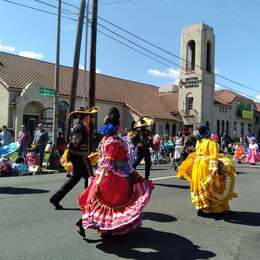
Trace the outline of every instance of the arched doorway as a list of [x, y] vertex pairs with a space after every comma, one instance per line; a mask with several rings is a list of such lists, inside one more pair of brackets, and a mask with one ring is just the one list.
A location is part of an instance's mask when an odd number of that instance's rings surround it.
[[[23, 123], [29, 131], [32, 137], [33, 140], [34, 136], [34, 132], [39, 121], [40, 120], [41, 112], [44, 108], [44, 107], [41, 103], [36, 101], [32, 101], [25, 105], [23, 112]], [[20, 127], [19, 125], [18, 127]]]

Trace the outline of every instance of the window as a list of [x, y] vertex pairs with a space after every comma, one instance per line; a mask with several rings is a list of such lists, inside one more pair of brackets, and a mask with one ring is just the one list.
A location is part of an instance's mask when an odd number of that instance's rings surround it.
[[241, 123], [241, 135], [244, 136], [244, 123]]
[[217, 134], [220, 135], [220, 120], [217, 120]]
[[258, 126], [259, 122], [259, 116], [256, 116], [255, 119], [255, 124], [257, 124]]
[[194, 40], [192, 40], [188, 42], [187, 47], [187, 54], [186, 69], [187, 71], [194, 70], [195, 68], [195, 58], [196, 44]]
[[234, 122], [233, 125], [233, 132], [235, 138], [237, 135], [237, 122]]
[[211, 57], [213, 56], [211, 55], [212, 51], [211, 44], [208, 40], [207, 45], [207, 50], [206, 65], [206, 71], [210, 73], [211, 73], [212, 67]]
[[221, 125], [222, 125], [221, 134], [222, 134], [222, 136], [225, 131], [225, 124], [224, 120], [222, 120]]
[[250, 133], [251, 135], [252, 131], [252, 124], [250, 123], [248, 123], [248, 133]]
[[176, 125], [175, 122], [172, 126], [172, 136], [176, 136]]
[[230, 122], [226, 121], [226, 132], [228, 136], [229, 134], [229, 123]]
[[165, 126], [165, 134], [169, 134], [170, 130], [170, 126], [169, 123], [166, 123]]
[[193, 97], [188, 97], [187, 100], [187, 106], [188, 110], [192, 110], [193, 108]]

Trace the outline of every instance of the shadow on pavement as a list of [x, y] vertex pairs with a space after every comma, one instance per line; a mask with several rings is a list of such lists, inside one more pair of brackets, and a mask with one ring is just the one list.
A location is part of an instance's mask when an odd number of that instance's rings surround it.
[[48, 190], [37, 189], [25, 188], [18, 188], [14, 187], [16, 188], [10, 187], [0, 187], [0, 194], [14, 194], [12, 195], [21, 194], [26, 194], [43, 193], [47, 193], [50, 191]]
[[189, 189], [190, 187], [186, 185], [182, 185], [172, 184], [167, 184], [155, 183], [155, 186], [159, 186], [168, 187], [174, 188], [185, 189]]
[[221, 215], [212, 217], [216, 220], [222, 220], [235, 224], [245, 225], [252, 226], [260, 226], [260, 213], [254, 212], [244, 212], [234, 211], [230, 211], [230, 212], [222, 216]]
[[200, 249], [200, 247], [194, 244], [189, 240], [181, 236], [166, 232], [155, 230], [151, 228], [139, 228], [138, 230], [129, 235], [113, 237], [108, 239], [103, 240], [103, 241], [95, 247], [109, 254], [113, 254], [121, 258], [126, 259], [172, 259], [185, 260], [208, 259], [217, 255], [211, 251], [207, 251]]
[[80, 208], [64, 208], [64, 206], [62, 210], [67, 211], [80, 211]]
[[143, 215], [142, 219], [145, 220], [150, 220], [160, 222], [173, 222], [177, 220], [176, 218], [170, 215], [163, 214], [159, 213], [151, 212], [144, 212]]

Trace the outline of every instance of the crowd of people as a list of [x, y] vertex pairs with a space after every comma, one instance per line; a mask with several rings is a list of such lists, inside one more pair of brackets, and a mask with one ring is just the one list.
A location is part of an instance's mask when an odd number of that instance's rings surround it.
[[13, 138], [11, 134], [8, 130], [6, 126], [2, 126], [2, 130], [0, 133], [0, 140], [1, 148], [3, 149], [14, 144], [14, 150], [10, 149], [12, 153], [17, 149], [17, 158], [13, 161], [10, 157], [8, 153], [1, 156], [0, 161], [0, 176], [5, 177], [16, 175], [21, 175], [30, 173], [34, 174], [41, 171], [41, 167], [43, 166], [44, 152], [45, 154], [46, 147], [49, 141], [48, 132], [44, 129], [43, 124], [39, 123], [37, 128], [34, 139], [28, 130], [27, 130], [25, 125], [22, 125], [20, 130], [17, 136], [16, 142], [13, 142]]
[[[244, 160], [253, 165], [260, 159], [259, 149], [254, 136], [250, 135], [240, 138], [239, 142], [232, 141], [225, 132], [219, 139], [217, 134], [211, 133], [207, 125], [201, 125], [198, 129], [196, 136], [192, 136], [188, 131], [179, 132], [174, 138], [167, 134], [163, 137], [152, 134], [152, 126], [155, 120], [148, 116], [141, 117], [129, 131], [120, 132], [120, 116], [117, 108], [111, 108], [104, 120], [104, 125], [99, 129], [98, 136], [101, 136], [100, 141], [96, 140], [98, 152], [90, 154], [89, 147], [89, 136], [91, 120], [100, 108], [95, 107], [88, 109], [82, 108], [71, 113], [70, 117], [77, 121], [72, 130], [68, 144], [66, 144], [63, 134], [60, 133], [57, 142], [57, 149], [62, 161], [71, 171], [71, 177], [50, 197], [50, 203], [58, 210], [64, 209], [60, 203], [75, 185], [83, 178], [85, 182], [85, 188], [78, 197], [78, 203], [82, 214], [76, 224], [76, 229], [81, 236], [85, 238], [87, 229], [95, 229], [103, 237], [125, 234], [131, 232], [142, 224], [142, 212], [149, 202], [154, 186], [150, 178], [150, 172], [152, 164], [171, 163], [177, 173], [177, 177], [188, 181], [191, 193], [191, 202], [197, 210], [197, 214], [204, 217], [210, 214], [218, 214], [229, 213], [229, 201], [238, 196], [235, 192], [235, 170], [232, 159], [240, 163]], [[0, 172], [5, 176], [10, 176], [15, 171], [23, 173], [40, 171], [49, 140], [48, 133], [42, 124], [38, 124], [34, 139], [23, 124], [17, 138], [18, 148], [18, 157], [14, 163], [7, 156], [3, 156], [0, 161]], [[0, 142], [3, 147], [11, 143], [12, 137], [5, 125], [0, 134]], [[137, 167], [143, 160], [145, 164], [145, 176], [143, 177], [136, 171]], [[95, 171], [93, 169], [93, 161], [99, 160]]]

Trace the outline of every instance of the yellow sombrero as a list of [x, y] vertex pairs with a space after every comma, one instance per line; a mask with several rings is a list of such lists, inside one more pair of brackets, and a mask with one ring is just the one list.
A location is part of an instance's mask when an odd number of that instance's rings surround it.
[[153, 118], [149, 116], [144, 116], [140, 118], [139, 118], [137, 122], [135, 123], [134, 128], [146, 127], [150, 126], [154, 124], [154, 118]]
[[99, 112], [100, 108], [96, 106], [94, 107], [93, 107], [89, 109], [83, 108], [85, 107], [81, 107], [76, 111], [74, 111], [69, 114], [70, 117], [74, 119], [77, 118], [82, 115], [93, 115], [98, 112]]

